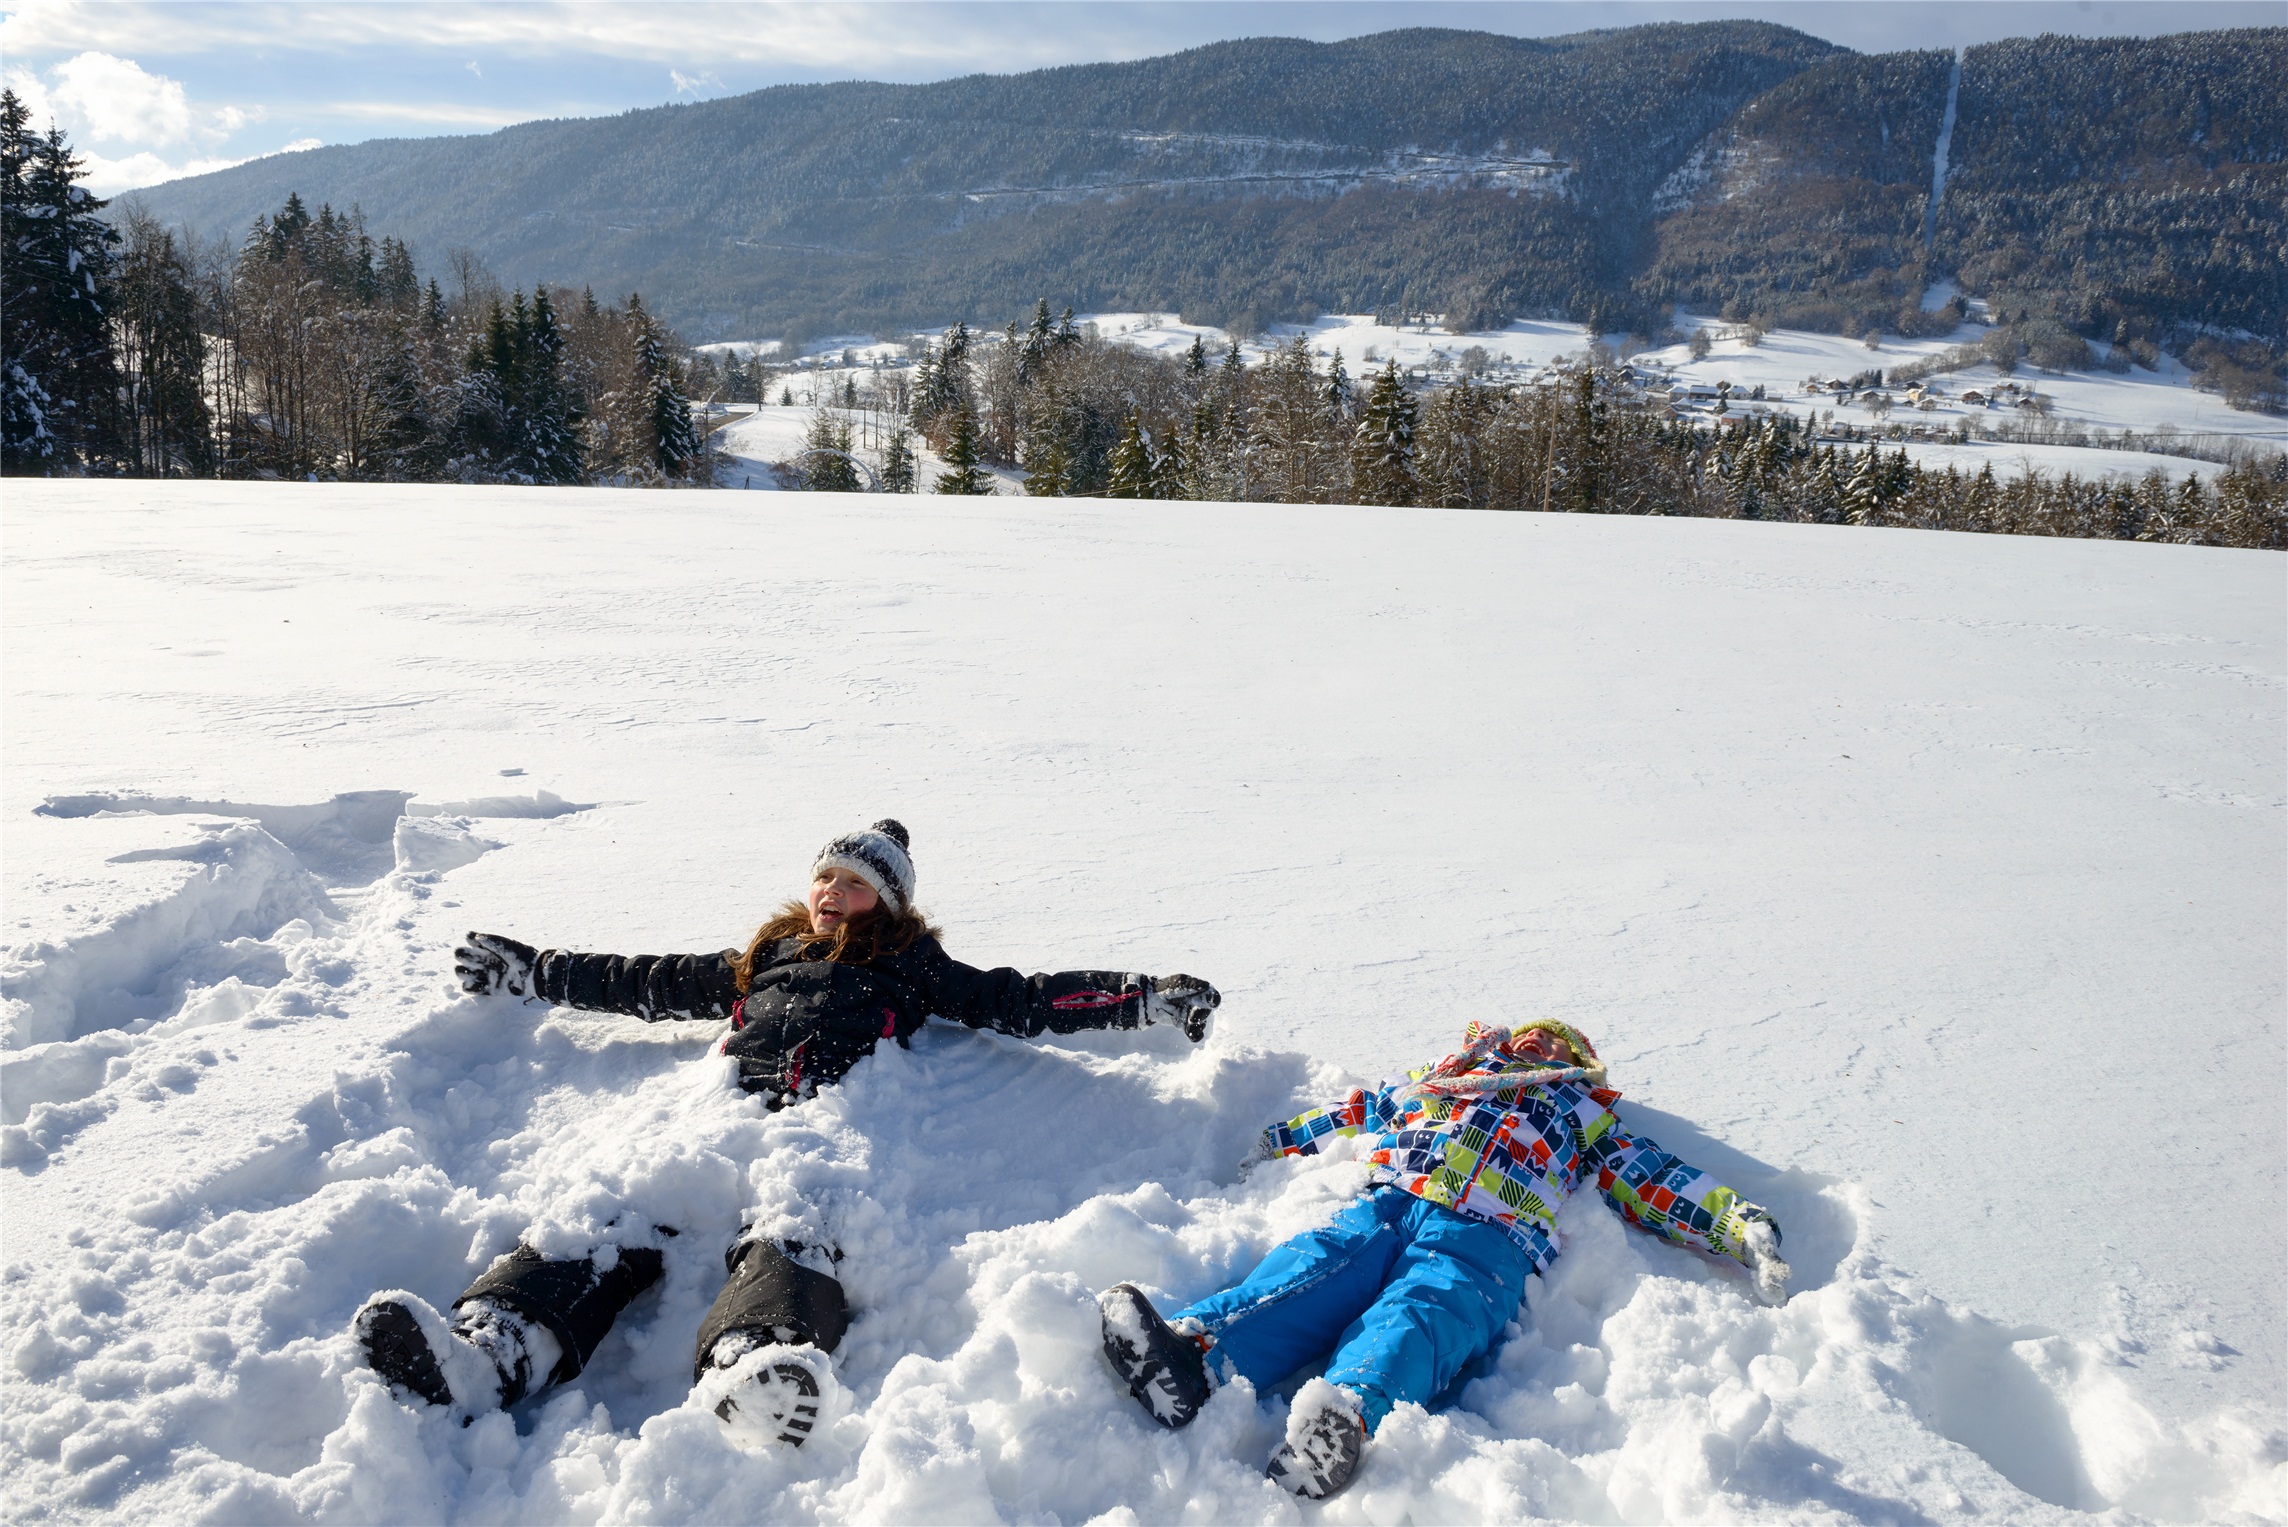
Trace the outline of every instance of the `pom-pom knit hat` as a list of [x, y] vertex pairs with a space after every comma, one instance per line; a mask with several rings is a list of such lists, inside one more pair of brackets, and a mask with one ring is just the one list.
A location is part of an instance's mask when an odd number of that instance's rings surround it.
[[882, 819], [863, 832], [841, 836], [828, 843], [818, 854], [812, 869], [813, 878], [823, 871], [839, 868], [847, 871], [869, 884], [893, 914], [903, 915], [911, 907], [917, 876], [908, 850], [909, 836], [904, 826], [893, 819]]

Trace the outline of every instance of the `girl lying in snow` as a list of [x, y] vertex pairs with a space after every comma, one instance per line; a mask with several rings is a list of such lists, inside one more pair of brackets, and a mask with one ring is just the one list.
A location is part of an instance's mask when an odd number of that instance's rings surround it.
[[1383, 1086], [1268, 1128], [1253, 1159], [1316, 1153], [1327, 1136], [1369, 1134], [1374, 1172], [1367, 1196], [1329, 1223], [1274, 1248], [1241, 1283], [1163, 1319], [1137, 1287], [1121, 1283], [1101, 1296], [1105, 1352], [1132, 1392], [1160, 1424], [1175, 1429], [1193, 1420], [1218, 1376], [1242, 1375], [1260, 1392], [1323, 1358], [1327, 1369], [1298, 1393], [1269, 1475], [1303, 1497], [1325, 1498], [1350, 1483], [1366, 1440], [1398, 1401], [1427, 1405], [1494, 1344], [1522, 1301], [1526, 1279], [1556, 1256], [1555, 1210], [1589, 1175], [1626, 1220], [1675, 1243], [1734, 1257], [1748, 1267], [1764, 1300], [1782, 1301], [1788, 1273], [1772, 1216], [1646, 1139], [1625, 1133], [1610, 1107], [1619, 1098], [1588, 1040], [1563, 1023], [1542, 1020], [1510, 1030], [1470, 1024], [1462, 1050]]
[[[1176, 1023], [1196, 1044], [1220, 995], [1198, 979], [1088, 971], [1026, 977], [1013, 969], [980, 970], [952, 960], [912, 901], [916, 879], [904, 827], [889, 819], [829, 843], [816, 858], [806, 902], [789, 901], [740, 952], [630, 958], [537, 949], [504, 936], [472, 933], [455, 958], [462, 989], [653, 1020], [731, 1020], [719, 1052], [738, 1058], [740, 1083], [777, 1111], [837, 1082], [886, 1039], [904, 1045], [932, 1013], [1020, 1037]], [[358, 1312], [354, 1329], [375, 1372], [421, 1400], [471, 1413], [504, 1406], [580, 1373], [622, 1309], [663, 1274], [660, 1226], [577, 1259], [549, 1259], [520, 1244], [453, 1301], [451, 1322], [417, 1295], [395, 1290], [375, 1294]], [[817, 1363], [838, 1344], [848, 1318], [833, 1247], [767, 1239], [751, 1226], [726, 1251], [728, 1280], [699, 1327], [694, 1380], [772, 1344], [811, 1350], [758, 1358], [735, 1377], [716, 1413], [744, 1434], [800, 1444], [816, 1417]]]

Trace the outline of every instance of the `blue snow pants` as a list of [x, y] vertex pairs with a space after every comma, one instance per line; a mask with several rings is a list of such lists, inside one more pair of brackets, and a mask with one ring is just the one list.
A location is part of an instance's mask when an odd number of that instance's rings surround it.
[[1327, 1380], [1361, 1396], [1366, 1427], [1372, 1432], [1399, 1400], [1428, 1405], [1475, 1358], [1491, 1349], [1519, 1307], [1531, 1266], [1526, 1252], [1497, 1227], [1385, 1186], [1345, 1210], [1328, 1225], [1294, 1237], [1270, 1252], [1241, 1284], [1204, 1299], [1177, 1313], [1198, 1320], [1216, 1339], [1210, 1365], [1228, 1365], [1260, 1390], [1275, 1385], [1330, 1351]]

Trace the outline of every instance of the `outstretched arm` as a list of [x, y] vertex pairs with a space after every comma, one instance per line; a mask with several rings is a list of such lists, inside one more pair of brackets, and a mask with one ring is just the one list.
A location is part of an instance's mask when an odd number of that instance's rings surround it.
[[1280, 1156], [1317, 1154], [1328, 1138], [1356, 1136], [1363, 1128], [1383, 1132], [1395, 1126], [1396, 1115], [1387, 1089], [1374, 1090], [1355, 1088], [1342, 1101], [1310, 1110], [1293, 1118], [1269, 1126], [1262, 1135], [1254, 1160]]
[[1681, 1160], [1651, 1140], [1614, 1127], [1597, 1139], [1588, 1152], [1602, 1193], [1628, 1222], [1674, 1243], [1720, 1254], [1740, 1261], [1754, 1275], [1759, 1295], [1772, 1304], [1784, 1301], [1788, 1268], [1779, 1256], [1779, 1228], [1768, 1212], [1749, 1202], [1708, 1173]]
[[967, 1025], [1025, 1038], [1095, 1029], [1129, 1029], [1158, 1022], [1180, 1026], [1195, 1044], [1205, 1036], [1208, 1015], [1221, 999], [1212, 985], [1187, 976], [1154, 977], [1120, 972], [1078, 971], [1027, 976], [1010, 967], [983, 970], [957, 962], [939, 952], [931, 972], [929, 1010]]
[[466, 944], [455, 950], [455, 968], [463, 989], [479, 996], [496, 992], [533, 997], [554, 1005], [635, 1016], [652, 1022], [664, 1019], [718, 1019], [728, 1016], [739, 998], [732, 962], [737, 952], [635, 957], [539, 949], [499, 935], [470, 933]]

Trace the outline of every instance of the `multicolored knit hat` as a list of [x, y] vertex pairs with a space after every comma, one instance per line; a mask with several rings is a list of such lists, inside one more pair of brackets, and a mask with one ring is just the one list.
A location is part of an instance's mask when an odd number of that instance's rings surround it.
[[841, 836], [828, 843], [818, 854], [812, 869], [813, 878], [829, 869], [843, 869], [868, 883], [893, 915], [901, 915], [911, 907], [917, 876], [908, 849], [908, 831], [895, 819], [882, 819], [863, 832]]

